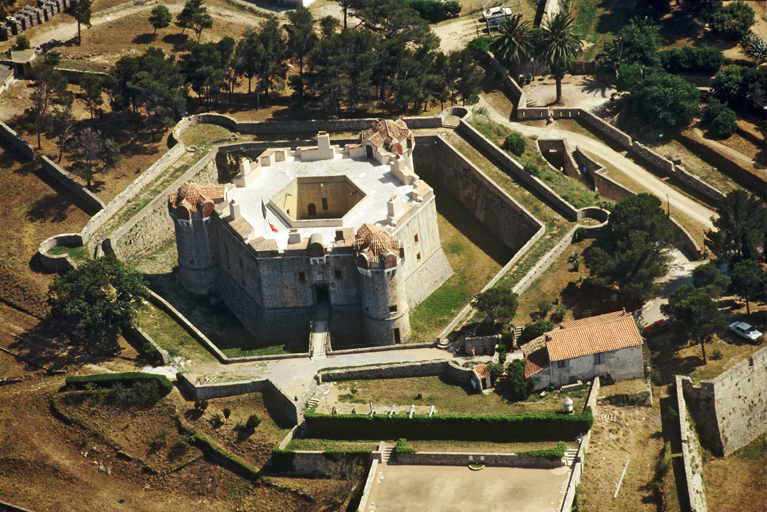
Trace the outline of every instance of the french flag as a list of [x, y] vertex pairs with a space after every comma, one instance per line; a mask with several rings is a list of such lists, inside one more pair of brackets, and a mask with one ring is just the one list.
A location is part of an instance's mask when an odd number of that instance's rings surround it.
[[262, 214], [264, 218], [264, 219], [269, 226], [272, 231], [272, 232], [276, 233], [280, 232], [278, 230], [271, 221], [270, 218], [269, 214], [267, 210], [263, 201], [262, 199]]

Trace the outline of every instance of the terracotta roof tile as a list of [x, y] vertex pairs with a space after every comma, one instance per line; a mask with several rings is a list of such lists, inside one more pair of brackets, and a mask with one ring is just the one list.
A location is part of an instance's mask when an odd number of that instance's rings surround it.
[[485, 364], [477, 364], [479, 365], [474, 365], [473, 368], [482, 379], [491, 377], [490, 376], [490, 375]]
[[609, 320], [621, 317], [628, 314], [624, 311], [618, 311], [609, 313], [561, 323], [560, 325], [560, 329], [567, 329], [596, 323], [600, 323]]
[[382, 255], [388, 252], [397, 254], [399, 247], [399, 242], [391, 239], [390, 234], [385, 230], [377, 226], [367, 223], [365, 223], [358, 229], [353, 247], [357, 254], [364, 253], [366, 254], [370, 262], [376, 262], [380, 261]]
[[393, 153], [400, 155], [403, 154], [402, 142], [412, 135], [404, 121], [400, 119], [395, 120], [378, 120], [373, 123], [371, 129], [363, 130], [360, 134], [360, 142], [363, 143], [367, 142], [380, 149], [382, 146]]
[[527, 355], [524, 377], [527, 378], [538, 373], [543, 370], [549, 367], [550, 363], [545, 346]]
[[[550, 361], [558, 361], [640, 345], [643, 343], [642, 338], [631, 315], [623, 312], [616, 314], [601, 315], [603, 321], [597, 321], [574, 327], [552, 331], [546, 343]], [[592, 319], [598, 320], [599, 316]]]

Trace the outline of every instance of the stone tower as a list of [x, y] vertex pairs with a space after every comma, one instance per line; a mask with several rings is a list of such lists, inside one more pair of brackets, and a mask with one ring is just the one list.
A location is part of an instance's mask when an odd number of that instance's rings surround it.
[[210, 219], [211, 214], [218, 203], [229, 200], [227, 187], [210, 184], [202, 185], [191, 183], [183, 183], [176, 194], [171, 194], [168, 199], [168, 207], [170, 215], [174, 222], [179, 266], [179, 280], [185, 289], [196, 294], [207, 294], [213, 286], [216, 278], [215, 237]]
[[408, 300], [403, 274], [398, 271], [399, 255], [399, 242], [393, 240], [385, 229], [369, 224], [363, 224], [357, 231], [354, 247], [357, 268], [360, 274], [360, 290], [364, 332], [367, 342], [376, 345], [388, 345], [407, 342], [411, 335]]

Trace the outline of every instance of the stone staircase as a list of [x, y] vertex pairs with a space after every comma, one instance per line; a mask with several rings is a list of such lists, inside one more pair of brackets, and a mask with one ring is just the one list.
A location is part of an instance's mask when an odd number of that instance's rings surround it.
[[326, 358], [326, 352], [330, 336], [329, 329], [329, 322], [330, 310], [327, 304], [322, 303], [317, 305], [315, 312], [309, 344], [311, 357], [312, 360]]
[[[395, 464], [397, 462], [390, 462], [392, 455], [396, 445], [392, 444], [385, 443], [382, 450], [382, 464], [385, 465], [391, 464]], [[396, 455], [395, 458], [396, 461]]]
[[569, 448], [568, 450], [567, 448], [563, 457], [563, 461], [565, 466], [570, 467], [572, 466], [575, 460], [576, 456], [578, 450], [577, 449]]

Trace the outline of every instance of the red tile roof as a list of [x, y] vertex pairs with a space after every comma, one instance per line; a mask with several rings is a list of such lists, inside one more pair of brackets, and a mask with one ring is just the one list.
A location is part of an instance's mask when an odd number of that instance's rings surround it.
[[538, 373], [543, 370], [549, 367], [550, 363], [548, 357], [545, 346], [529, 354], [526, 358], [526, 364], [524, 376], [527, 378]]
[[479, 365], [474, 365], [473, 368], [482, 379], [491, 377], [490, 376], [489, 372], [487, 369], [485, 364], [477, 364]]
[[566, 323], [569, 327], [552, 331], [547, 337], [546, 346], [550, 361], [558, 361], [625, 348], [641, 345], [643, 342], [633, 317], [629, 314], [622, 311]]

